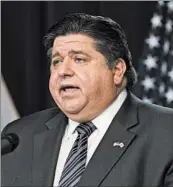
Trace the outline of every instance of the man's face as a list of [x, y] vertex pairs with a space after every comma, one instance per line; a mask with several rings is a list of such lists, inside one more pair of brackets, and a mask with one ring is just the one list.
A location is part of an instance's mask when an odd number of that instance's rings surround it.
[[77, 34], [70, 34], [66, 36], [60, 36], [55, 39], [53, 46], [52, 52], [51, 73], [49, 85], [50, 91], [56, 103], [61, 110], [71, 119], [80, 122], [87, 121], [91, 120], [101, 113], [115, 98], [117, 94], [117, 90], [115, 85], [114, 76], [113, 70], [110, 70], [107, 65], [104, 56], [96, 50], [93, 39], [85, 35]]

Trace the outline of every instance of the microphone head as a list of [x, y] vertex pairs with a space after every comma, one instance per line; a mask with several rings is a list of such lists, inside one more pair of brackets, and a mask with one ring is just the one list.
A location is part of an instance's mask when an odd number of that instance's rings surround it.
[[6, 134], [5, 136], [1, 137], [1, 141], [4, 140], [8, 140], [11, 145], [11, 151], [9, 152], [12, 152], [15, 148], [16, 150], [16, 148], [19, 144], [19, 138], [16, 134], [12, 133], [8, 133], [10, 134]]

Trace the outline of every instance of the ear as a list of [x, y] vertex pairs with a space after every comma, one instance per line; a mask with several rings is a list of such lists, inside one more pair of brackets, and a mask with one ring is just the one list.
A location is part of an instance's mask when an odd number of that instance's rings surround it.
[[119, 58], [115, 61], [112, 71], [113, 71], [114, 81], [115, 85], [121, 85], [121, 82], [122, 84], [124, 78], [124, 74], [126, 71], [126, 65], [125, 61], [121, 58]]

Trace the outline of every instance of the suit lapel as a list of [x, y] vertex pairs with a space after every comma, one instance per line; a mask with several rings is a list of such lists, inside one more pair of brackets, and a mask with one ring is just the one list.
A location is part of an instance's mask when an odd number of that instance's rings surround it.
[[46, 123], [46, 130], [43, 132], [35, 135], [34, 138], [34, 143], [33, 147], [34, 147], [33, 153], [33, 157], [32, 174], [33, 184], [36, 186], [52, 186], [53, 184], [54, 174], [57, 162], [57, 156], [58, 156], [62, 138], [67, 124], [67, 118], [61, 113], [60, 113]]
[[[99, 186], [113, 166], [117, 165], [116, 164], [121, 158], [131, 144], [134, 139], [136, 135], [128, 130], [137, 124], [137, 105], [133, 96], [128, 95], [128, 96], [121, 108], [117, 114], [114, 118], [108, 130], [105, 135], [88, 164], [86, 169], [82, 176], [80, 181], [79, 186]], [[118, 146], [113, 146], [114, 143], [121, 143], [122, 147]]]

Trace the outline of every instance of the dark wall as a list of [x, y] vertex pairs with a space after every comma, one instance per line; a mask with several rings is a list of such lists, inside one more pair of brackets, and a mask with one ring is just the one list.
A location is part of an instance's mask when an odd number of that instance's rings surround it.
[[48, 29], [53, 23], [64, 16], [65, 14], [75, 12], [83, 12], [91, 14], [107, 16], [110, 17], [119, 23], [125, 31], [129, 42], [129, 47], [132, 53], [134, 66], [137, 68], [139, 64], [137, 63], [139, 58], [142, 53], [143, 46], [143, 42], [148, 33], [150, 25], [150, 19], [155, 9], [156, 2], [143, 1], [133, 2], [125, 2], [121, 1], [113, 2], [86, 1], [82, 2], [77, 1], [73, 2], [52, 1], [48, 2], [44, 1], [40, 2], [4, 2], [1, 3], [1, 20], [2, 36], [1, 34], [2, 42], [2, 73], [13, 98], [19, 112], [23, 116], [50, 107], [54, 104], [49, 93], [48, 87], [49, 71], [49, 65], [47, 60], [45, 51], [43, 47], [42, 40]]

